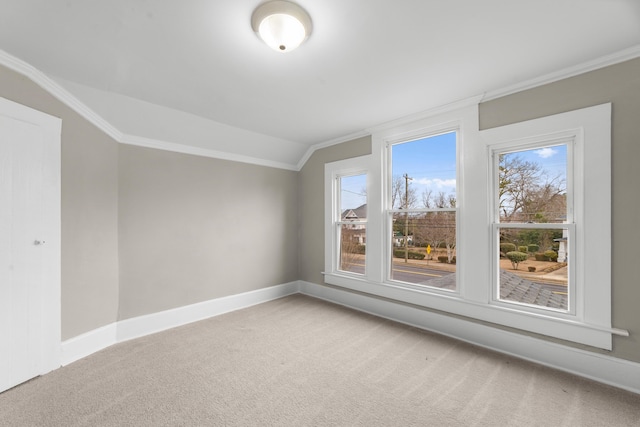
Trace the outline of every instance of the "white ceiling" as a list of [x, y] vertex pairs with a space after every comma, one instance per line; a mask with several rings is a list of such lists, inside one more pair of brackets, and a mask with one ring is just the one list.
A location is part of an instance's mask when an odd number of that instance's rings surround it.
[[[271, 145], [293, 152], [291, 158], [281, 157], [282, 162], [295, 164], [308, 147], [353, 134], [383, 122], [512, 85], [636, 46], [640, 43], [640, 0], [297, 0], [312, 16], [314, 30], [308, 41], [296, 50], [283, 55], [270, 49], [251, 31], [251, 12], [262, 0], [0, 0], [0, 49], [28, 63], [55, 80], [126, 133], [157, 139], [171, 131], [157, 124], [170, 116], [235, 133], [244, 141], [254, 136], [264, 146], [258, 149], [238, 142], [238, 153], [250, 152], [268, 159]], [[219, 142], [207, 148], [233, 152], [235, 144]], [[212, 144], [192, 136], [194, 145]], [[180, 137], [177, 133], [165, 139], [179, 142]]]

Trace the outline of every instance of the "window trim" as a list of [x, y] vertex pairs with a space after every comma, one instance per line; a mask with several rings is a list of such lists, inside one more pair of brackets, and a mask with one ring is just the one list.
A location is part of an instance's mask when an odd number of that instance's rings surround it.
[[[580, 183], [576, 183], [575, 170], [583, 171], [581, 166], [576, 167], [576, 158], [583, 159], [584, 140], [582, 129], [573, 129], [517, 139], [488, 145], [491, 177], [490, 181], [491, 231], [491, 251], [492, 257], [499, 254], [499, 242], [497, 238], [497, 233], [500, 228], [547, 229], [555, 229], [566, 228], [572, 244], [572, 255], [579, 259], [579, 255], [582, 250], [581, 245], [576, 244], [583, 236], [577, 234], [576, 219], [576, 212], [580, 219], [582, 214], [580, 204], [577, 210], [574, 203], [583, 201], [584, 186]], [[567, 145], [566, 196], [566, 221], [562, 223], [541, 223], [531, 224], [519, 222], [509, 223], [501, 223], [500, 218], [498, 194], [499, 180], [498, 172], [499, 166], [499, 155], [507, 153], [511, 153], [554, 146]], [[492, 293], [491, 304], [502, 306], [518, 305], [520, 310], [541, 313], [545, 313], [562, 318], [573, 319], [582, 319], [584, 311], [583, 301], [578, 301], [576, 295], [582, 294], [582, 290], [577, 289], [576, 272], [577, 262], [572, 260], [568, 266], [568, 310], [557, 310], [499, 299], [500, 286], [499, 279], [499, 258], [491, 259], [492, 271]]]
[[[491, 174], [489, 145], [525, 139], [532, 135], [545, 135], [577, 129], [584, 135], [584, 158], [576, 158], [576, 177], [581, 169], [592, 172], [604, 165], [605, 173], [585, 175], [584, 186], [591, 192], [603, 195], [599, 199], [602, 221], [589, 215], [577, 221], [576, 227], [584, 227], [594, 221], [600, 225], [588, 228], [585, 244], [597, 243], [600, 253], [611, 254], [611, 214], [610, 210], [611, 182], [610, 166], [611, 104], [606, 104], [492, 129], [479, 131], [477, 103], [417, 119], [372, 130], [372, 155], [325, 164], [325, 175], [336, 166], [346, 168], [364, 164], [368, 174], [368, 205], [367, 270], [365, 276], [356, 278], [335, 271], [325, 262], [325, 282], [352, 290], [500, 325], [610, 350], [612, 346], [612, 334], [628, 335], [628, 332], [611, 327], [611, 280], [610, 259], [596, 276], [601, 285], [589, 290], [585, 295], [584, 312], [579, 316], [558, 316], [553, 313], [524, 312], [516, 307], [505, 307], [492, 304], [491, 230], [492, 206], [490, 202]], [[416, 135], [435, 132], [454, 125], [459, 127], [458, 167], [458, 227], [459, 233], [458, 294], [435, 292], [429, 289], [416, 289], [384, 281], [386, 217], [382, 201], [387, 189], [385, 154], [387, 141], [407, 140]], [[331, 185], [325, 185], [325, 205], [332, 204]], [[484, 251], [479, 251], [466, 242], [486, 242]], [[583, 265], [592, 260], [594, 250], [589, 255], [575, 261]], [[575, 280], [584, 280], [584, 273], [578, 272]], [[525, 136], [514, 137], [514, 132]], [[576, 199], [573, 203], [586, 203]]]
[[[460, 162], [461, 126], [461, 121], [458, 119], [440, 124], [435, 124], [413, 130], [402, 135], [394, 135], [388, 138], [383, 138], [384, 147], [383, 166], [384, 192], [383, 207], [384, 222], [385, 226], [382, 243], [385, 249], [383, 262], [384, 267], [383, 276], [383, 282], [395, 286], [402, 286], [420, 291], [425, 288], [438, 294], [459, 294], [459, 273], [456, 267], [456, 290], [450, 290], [423, 286], [392, 279], [393, 246], [390, 240], [393, 232], [392, 214], [399, 212], [403, 213], [452, 212], [456, 213], [456, 239], [459, 235], [460, 229], [459, 219], [460, 205], [458, 197], [460, 189], [460, 174], [461, 166]], [[422, 208], [406, 210], [395, 209], [391, 206], [392, 192], [392, 149], [394, 145], [401, 144], [442, 135], [449, 133], [456, 133], [456, 208]]]
[[366, 225], [365, 232], [367, 242], [369, 239], [369, 205], [367, 208], [367, 221], [347, 222], [341, 220], [340, 203], [340, 192], [339, 179], [342, 177], [366, 174], [367, 199], [369, 199], [369, 192], [371, 185], [371, 178], [369, 168], [369, 156], [362, 156], [355, 158], [325, 164], [325, 184], [325, 198], [325, 271], [357, 278], [367, 277], [370, 263], [369, 252], [365, 253], [365, 272], [363, 275], [339, 269], [340, 265], [340, 241], [338, 228], [343, 224], [352, 224], [357, 223]]

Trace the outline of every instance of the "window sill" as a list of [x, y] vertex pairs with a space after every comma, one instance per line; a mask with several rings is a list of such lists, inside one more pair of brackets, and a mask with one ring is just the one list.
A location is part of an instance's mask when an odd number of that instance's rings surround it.
[[382, 283], [370, 281], [365, 278], [344, 275], [337, 273], [323, 273], [325, 283], [368, 294], [414, 305], [509, 327], [608, 350], [612, 350], [612, 334], [628, 336], [627, 331], [612, 328], [606, 325], [593, 325], [582, 322], [577, 319], [569, 319], [552, 316], [551, 314], [540, 314], [521, 311], [516, 308], [497, 306], [475, 301], [466, 300], [457, 293], [432, 291], [405, 287], [400, 284]]

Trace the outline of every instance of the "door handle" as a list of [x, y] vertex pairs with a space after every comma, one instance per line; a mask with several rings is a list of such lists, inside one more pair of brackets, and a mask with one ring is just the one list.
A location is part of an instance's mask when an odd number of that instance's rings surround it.
[[42, 245], [46, 243], [43, 239], [42, 241], [40, 240], [35, 240], [34, 243], [34, 245]]

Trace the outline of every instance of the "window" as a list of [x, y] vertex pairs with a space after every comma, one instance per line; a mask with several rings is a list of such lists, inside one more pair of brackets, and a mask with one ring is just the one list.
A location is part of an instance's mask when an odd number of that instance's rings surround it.
[[569, 274], [573, 263], [569, 261], [570, 248], [575, 238], [575, 227], [573, 215], [573, 178], [567, 166], [572, 164], [574, 138], [555, 140], [548, 136], [544, 136], [551, 141], [525, 144], [513, 143], [492, 149], [494, 216], [493, 220], [494, 264], [495, 301], [518, 304], [523, 308], [575, 313], [573, 274]]
[[[619, 332], [611, 328], [611, 184], [610, 129], [611, 104], [605, 104], [481, 132], [490, 157], [492, 174], [491, 185], [492, 207], [491, 231], [493, 244], [492, 305], [529, 314], [528, 327], [545, 334], [604, 348], [611, 349], [611, 333]], [[499, 268], [510, 261], [498, 261], [501, 248], [510, 238], [518, 240], [517, 246], [533, 245], [525, 260], [527, 271], [518, 275], [528, 274], [528, 266], [537, 267], [528, 280], [524, 279], [518, 284], [508, 282], [514, 277], [503, 273], [514, 273], [514, 268]], [[556, 280], [537, 280], [543, 275], [537, 268], [548, 264], [553, 273], [546, 276]], [[521, 293], [526, 289], [531, 293], [525, 297], [517, 296], [513, 291]], [[543, 318], [556, 319], [544, 327]]]
[[[372, 130], [372, 155], [325, 165], [325, 283], [461, 316], [606, 349], [611, 349], [613, 333], [626, 334], [611, 327], [611, 175], [610, 166], [611, 104], [605, 104], [479, 132], [477, 105], [386, 125]], [[366, 221], [355, 211], [342, 217], [347, 208], [353, 210], [361, 202], [347, 203], [342, 198], [342, 187], [354, 193], [366, 194]], [[366, 230], [357, 267], [342, 259], [355, 251], [341, 242], [352, 243], [360, 231], [359, 226]], [[366, 175], [366, 192], [354, 182]]]
[[456, 154], [457, 132], [452, 131], [408, 141], [404, 141], [388, 144], [388, 158], [390, 172], [387, 176], [389, 193], [387, 197], [387, 222], [389, 231], [387, 244], [390, 248], [390, 280], [448, 290], [456, 290], [456, 239], [457, 233], [456, 182], [457, 158]]
[[325, 247], [325, 262], [327, 270], [354, 276], [365, 276], [367, 266], [368, 224], [368, 179], [366, 157], [333, 163], [325, 169], [325, 179], [331, 184], [325, 187], [325, 194], [328, 201], [325, 205], [325, 217], [330, 220], [325, 229], [327, 245]]
[[336, 239], [339, 243], [338, 252], [338, 270], [360, 274], [365, 274], [366, 232], [367, 205], [366, 200], [366, 173], [346, 176], [338, 176], [336, 184], [339, 189], [338, 213], [339, 217], [336, 223], [336, 233], [340, 236]]

